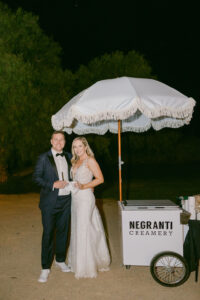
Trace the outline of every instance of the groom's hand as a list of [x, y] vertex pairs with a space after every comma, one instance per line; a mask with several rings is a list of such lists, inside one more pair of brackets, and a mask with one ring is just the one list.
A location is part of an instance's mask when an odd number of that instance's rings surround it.
[[67, 181], [63, 181], [57, 180], [59, 181], [55, 181], [53, 187], [54, 188], [61, 189], [66, 188], [64, 187], [69, 184], [68, 183]]

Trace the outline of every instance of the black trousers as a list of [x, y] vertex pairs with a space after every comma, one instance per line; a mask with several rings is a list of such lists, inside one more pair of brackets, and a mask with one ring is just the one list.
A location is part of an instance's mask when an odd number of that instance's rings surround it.
[[42, 254], [41, 252], [42, 269], [50, 269], [55, 253], [56, 261], [61, 262], [65, 262], [66, 256], [66, 251], [68, 235], [71, 210], [71, 195], [66, 196], [58, 196], [57, 198], [55, 207], [51, 208], [47, 207], [47, 208], [41, 210], [42, 216], [43, 231], [42, 240]]

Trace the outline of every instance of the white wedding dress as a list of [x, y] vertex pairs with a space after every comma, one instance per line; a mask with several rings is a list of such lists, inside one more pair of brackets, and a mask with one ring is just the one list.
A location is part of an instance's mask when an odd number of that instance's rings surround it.
[[[102, 222], [99, 212], [95, 204], [95, 198], [92, 189], [85, 189], [83, 190], [79, 190], [75, 193], [72, 193], [71, 223], [71, 234], [68, 259], [68, 264], [71, 268], [71, 271], [75, 273], [75, 278], [90, 277], [96, 277], [98, 271], [105, 271], [109, 270], [110, 258]], [[93, 174], [87, 166], [87, 160], [85, 160], [79, 168], [78, 167], [73, 175], [73, 180], [77, 181], [83, 184], [90, 182], [93, 178]]]

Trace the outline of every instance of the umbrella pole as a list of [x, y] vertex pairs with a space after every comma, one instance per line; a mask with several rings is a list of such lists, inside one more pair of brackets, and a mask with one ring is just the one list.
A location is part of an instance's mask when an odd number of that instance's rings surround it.
[[121, 122], [122, 121], [118, 120], [118, 155], [119, 171], [119, 199], [121, 203], [122, 201], [122, 184], [121, 169], [121, 163], [122, 165], [121, 160]]

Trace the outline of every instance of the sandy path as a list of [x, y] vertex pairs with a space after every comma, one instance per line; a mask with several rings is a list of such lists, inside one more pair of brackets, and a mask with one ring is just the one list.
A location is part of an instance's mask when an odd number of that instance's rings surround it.
[[163, 287], [156, 283], [152, 278], [148, 267], [132, 267], [128, 271], [121, 265], [120, 246], [120, 239], [118, 227], [118, 210], [116, 201], [110, 200], [105, 200], [103, 204], [103, 219], [105, 218], [109, 237], [112, 260], [110, 272], [100, 273], [96, 279], [75, 279], [73, 273], [62, 273], [52, 265], [52, 270], [47, 284], [43, 284], [36, 282], [40, 272], [40, 247], [42, 230], [40, 212], [38, 208], [39, 194], [27, 194], [25, 195], [0, 195], [0, 296], [0, 300], [71, 300], [81, 299], [79, 300], [120, 299], [149, 300], [153, 299], [166, 300], [180, 299], [185, 300], [195, 300], [200, 299], [200, 280], [196, 283], [194, 280], [194, 273], [192, 273], [189, 279], [184, 285], [174, 288]]

